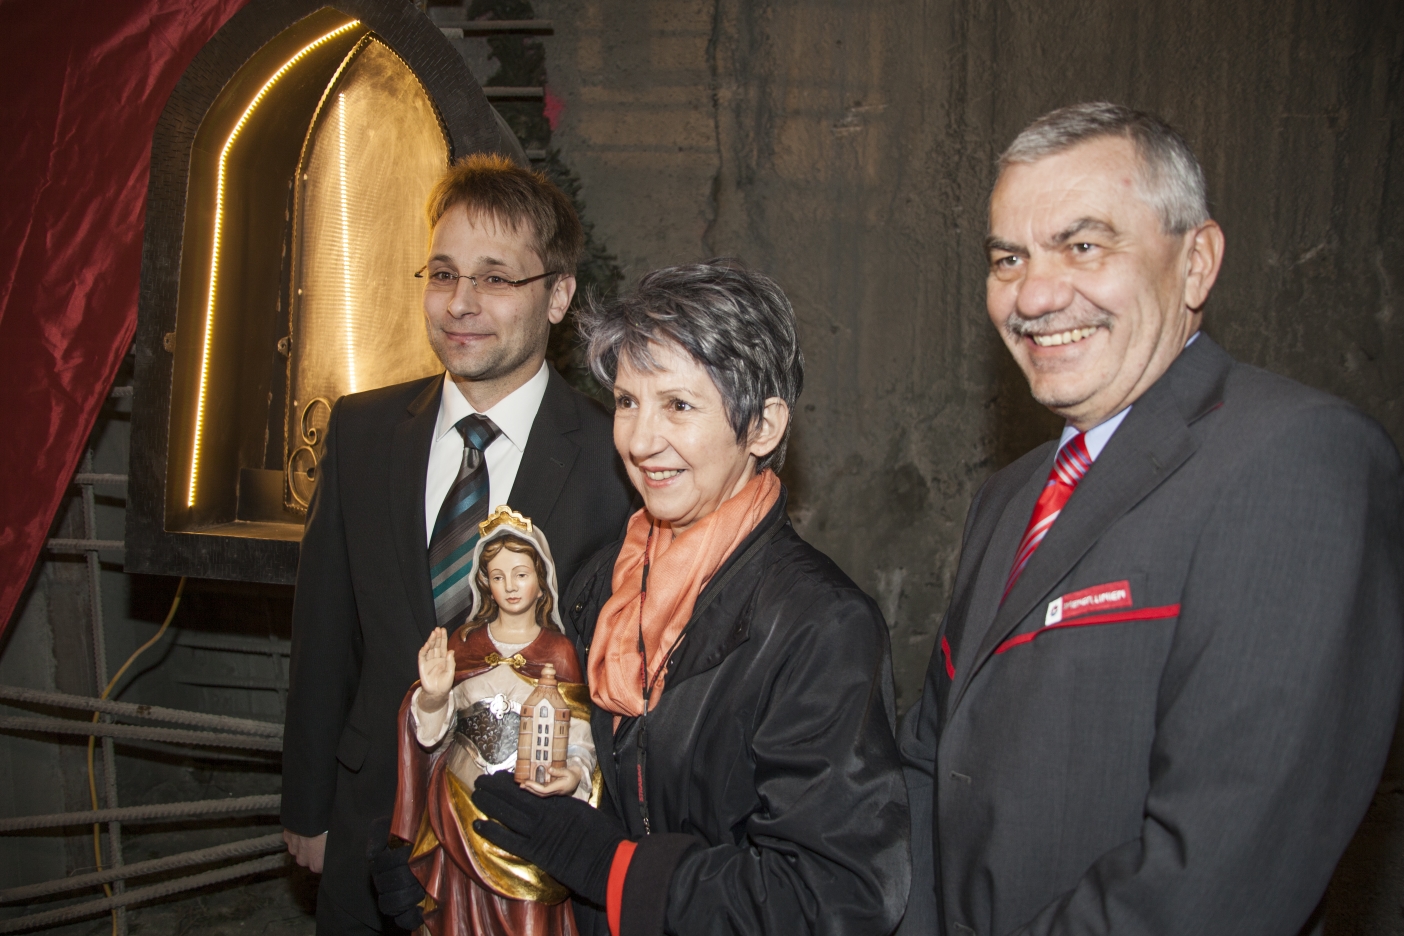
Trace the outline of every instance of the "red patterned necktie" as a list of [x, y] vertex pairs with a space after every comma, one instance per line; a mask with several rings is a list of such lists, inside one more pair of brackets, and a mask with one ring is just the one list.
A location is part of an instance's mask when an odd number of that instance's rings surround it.
[[1063, 507], [1093, 462], [1085, 443], [1085, 433], [1078, 433], [1063, 446], [1059, 452], [1021, 540], [1001, 600], [1008, 595], [1020, 574], [1058, 517]]

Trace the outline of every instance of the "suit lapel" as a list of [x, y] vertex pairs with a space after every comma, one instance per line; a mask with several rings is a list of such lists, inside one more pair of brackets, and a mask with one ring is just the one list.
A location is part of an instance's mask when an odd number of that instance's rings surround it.
[[965, 606], [963, 615], [953, 606], [956, 613], [948, 625], [947, 636], [955, 654], [956, 683], [950, 696], [952, 703], [959, 698], [981, 658], [976, 651], [999, 608], [999, 598], [1024, 530], [1051, 468], [1057, 450], [1055, 442], [1048, 444], [1045, 456], [1033, 462], [1032, 471], [1000, 510], [996, 503], [990, 506], [1000, 512], [977, 569], [973, 573], [963, 599]]
[[1011, 501], [1011, 506], [1001, 519], [977, 582], [968, 628], [972, 643], [980, 631], [977, 623], [989, 620], [967, 665], [963, 681], [948, 711], [953, 711], [976, 674], [997, 648], [1089, 551], [1104, 531], [1172, 475], [1196, 450], [1197, 442], [1188, 425], [1222, 399], [1222, 384], [1232, 359], [1204, 335], [1200, 337], [1138, 401], [1076, 490], [1002, 604], [998, 601], [1017, 545], [1051, 463], [1050, 458]]
[[561, 376], [552, 367], [549, 371], [548, 385], [534, 421], [509, 498], [510, 506], [540, 524], [550, 537], [549, 519], [580, 449], [564, 435], [579, 428], [579, 418], [572, 392]]
[[396, 425], [392, 439], [391, 468], [392, 489], [389, 493], [396, 552], [411, 611], [422, 641], [427, 638], [437, 624], [430, 582], [425, 524], [425, 504], [428, 461], [438, 414], [442, 380], [436, 379], [429, 382], [424, 390], [408, 407], [408, 416]]
[[1164, 406], [1152, 414], [1146, 403], [1140, 400], [1077, 489], [996, 614], [993, 626], [981, 645], [980, 660], [1041, 601], [1110, 526], [1172, 474], [1193, 452], [1197, 444], [1178, 415]]

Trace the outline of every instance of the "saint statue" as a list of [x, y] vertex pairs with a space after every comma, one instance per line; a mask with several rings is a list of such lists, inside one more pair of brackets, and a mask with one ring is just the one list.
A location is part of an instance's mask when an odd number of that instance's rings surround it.
[[[425, 889], [424, 926], [432, 936], [576, 936], [567, 890], [541, 870], [483, 839], [473, 828], [473, 820], [485, 818], [470, 800], [478, 776], [517, 769], [524, 702], [537, 706], [544, 697], [555, 701], [552, 719], [559, 722], [565, 736], [564, 756], [525, 773], [520, 786], [540, 796], [570, 795], [594, 804], [598, 798], [596, 760], [589, 719], [589, 698], [571, 641], [562, 632], [554, 565], [545, 534], [528, 519], [502, 505], [481, 524], [470, 573], [475, 596], [467, 622], [451, 635], [437, 627], [419, 653], [420, 682], [408, 692], [399, 716], [399, 784], [390, 833], [412, 845], [409, 867]], [[570, 709], [568, 721], [559, 709], [562, 703]]]

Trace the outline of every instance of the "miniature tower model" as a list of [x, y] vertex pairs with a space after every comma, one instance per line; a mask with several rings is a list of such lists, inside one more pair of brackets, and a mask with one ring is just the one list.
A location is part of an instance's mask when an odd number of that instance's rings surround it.
[[518, 752], [514, 778], [518, 783], [530, 779], [542, 785], [552, 781], [548, 768], [565, 768], [571, 712], [558, 690], [554, 666], [546, 664], [535, 689], [521, 708]]

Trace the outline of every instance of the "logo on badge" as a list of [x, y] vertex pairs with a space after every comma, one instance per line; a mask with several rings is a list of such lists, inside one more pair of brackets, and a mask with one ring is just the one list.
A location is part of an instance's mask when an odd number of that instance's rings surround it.
[[1044, 626], [1049, 626], [1089, 613], [1115, 608], [1131, 607], [1133, 603], [1129, 580], [1122, 580], [1075, 591], [1054, 599], [1047, 607]]

